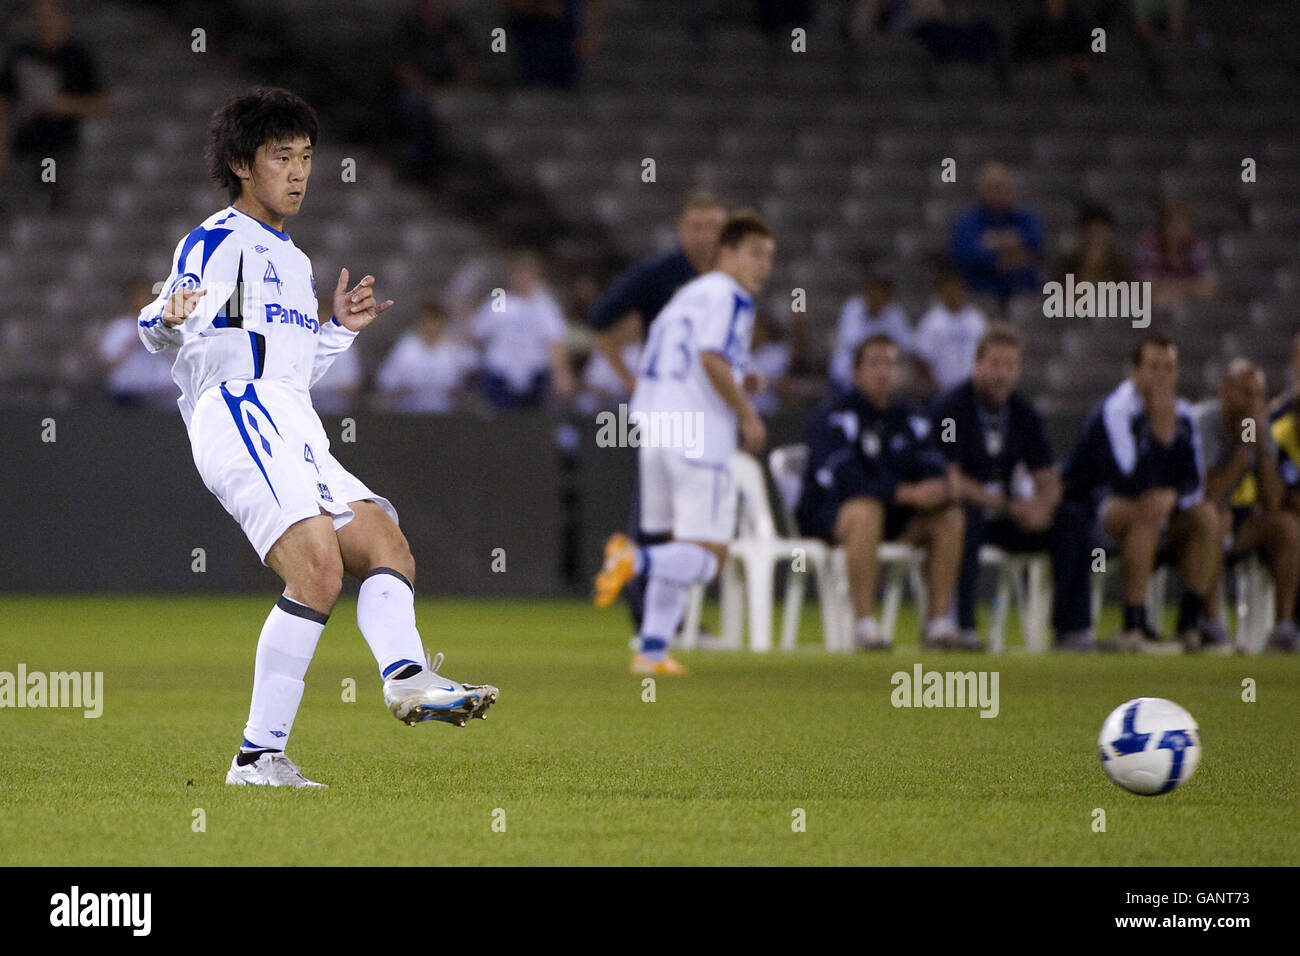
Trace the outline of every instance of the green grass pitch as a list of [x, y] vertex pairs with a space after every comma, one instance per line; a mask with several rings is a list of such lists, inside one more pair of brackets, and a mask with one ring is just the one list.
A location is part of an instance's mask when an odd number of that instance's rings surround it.
[[[691, 676], [658, 679], [654, 702], [644, 702], [641, 679], [626, 672], [627, 615], [575, 602], [421, 600], [417, 608], [425, 642], [448, 656], [443, 669], [456, 679], [497, 683], [503, 695], [488, 720], [460, 729], [432, 722], [408, 729], [389, 717], [350, 599], [341, 600], [317, 650], [288, 752], [329, 790], [305, 792], [226, 787], [222, 782], [246, 717], [256, 638], [272, 596], [219, 598], [0, 597], [0, 671], [103, 671], [105, 712], [96, 720], [71, 710], [0, 709], [5, 761], [0, 781], [0, 861], [7, 865], [812, 864], [1296, 865], [1300, 860], [1296, 809], [1300, 778], [1300, 658], [922, 655], [911, 620], [899, 647], [883, 655], [828, 656], [810, 644], [791, 655], [699, 651], [685, 656]], [[1096, 757], [1096, 738], [1105, 715], [1123, 700], [1142, 695], [1171, 697], [1198, 718], [1204, 757], [1192, 781], [1171, 794], [1150, 798], [1130, 796], [1107, 781]], [[919, 663], [932, 670], [998, 670], [1001, 713], [983, 720], [974, 709], [895, 709], [889, 676]], [[1256, 681], [1256, 702], [1241, 700], [1245, 678]], [[343, 700], [346, 677], [356, 679], [356, 702]], [[1105, 810], [1105, 833], [1093, 830], [1095, 808]]]

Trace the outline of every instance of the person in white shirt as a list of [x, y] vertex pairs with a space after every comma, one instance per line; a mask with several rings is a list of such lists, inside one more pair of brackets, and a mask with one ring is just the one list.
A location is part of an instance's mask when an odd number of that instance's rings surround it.
[[641, 531], [646, 536], [672, 537], [666, 543], [637, 548], [624, 534], [616, 533], [606, 542], [605, 561], [596, 581], [596, 605], [611, 606], [625, 585], [639, 574], [647, 577], [644, 614], [631, 671], [640, 674], [681, 674], [686, 669], [668, 655], [668, 641], [681, 622], [691, 584], [711, 582], [725, 556], [736, 522], [737, 496], [730, 469], [739, 430], [746, 450], [757, 455], [766, 440], [765, 426], [747, 396], [760, 393], [765, 385], [749, 366], [755, 296], [770, 276], [775, 246], [770, 229], [756, 214], [747, 212], [734, 215], [721, 230], [716, 269], [680, 287], [651, 324], [628, 414], [640, 434], [626, 439], [638, 447]]
[[913, 332], [907, 314], [895, 300], [893, 280], [885, 275], [873, 272], [866, 280], [862, 294], [853, 296], [845, 301], [839, 316], [834, 341], [830, 366], [830, 377], [837, 388], [847, 390], [853, 386], [853, 358], [859, 345], [873, 334], [886, 334], [894, 341], [903, 356], [913, 353]]
[[964, 282], [956, 272], [949, 270], [940, 275], [937, 299], [921, 319], [914, 340], [914, 351], [922, 363], [921, 370], [925, 379], [922, 390], [932, 393], [946, 392], [970, 377], [979, 340], [987, 329], [987, 320], [983, 312], [971, 303]]
[[448, 315], [440, 302], [429, 300], [422, 304], [418, 323], [396, 343], [380, 368], [376, 378], [381, 407], [404, 413], [447, 414], [455, 409], [464, 381], [477, 365], [477, 353], [473, 348], [453, 337], [448, 331]]
[[565, 342], [567, 329], [562, 312], [544, 284], [541, 258], [536, 252], [524, 251], [511, 256], [506, 288], [494, 290], [471, 319], [470, 334], [483, 348], [483, 379], [486, 396], [493, 406], [500, 409], [534, 408], [543, 405], [552, 391], [562, 399], [569, 399], [575, 390]]
[[[262, 628], [257, 644], [251, 704], [241, 745], [225, 777], [228, 785], [318, 787], [283, 753], [304, 691], [304, 676], [347, 572], [362, 581], [357, 602], [357, 623], [378, 664], [390, 713], [406, 724], [435, 719], [462, 725], [496, 702], [497, 688], [461, 684], [436, 674], [437, 663], [426, 665], [413, 602], [414, 561], [391, 502], [371, 491], [335, 459], [320, 419], [312, 408], [309, 388], [360, 332], [394, 303], [376, 300], [371, 275], [349, 288], [348, 269], [342, 269], [332, 293], [332, 317], [321, 323], [311, 262], [282, 229], [304, 201], [319, 124], [311, 107], [289, 91], [263, 88], [233, 99], [213, 116], [209, 129], [209, 173], [232, 200], [178, 242], [163, 293], [138, 315], [139, 335], [151, 353], [179, 348], [172, 375], [182, 394], [178, 401], [200, 477], [239, 523], [263, 562], [285, 581], [285, 589]], [[176, 491], [167, 476], [148, 475], [142, 463], [142, 478], [153, 482], [160, 508]]]
[[109, 400], [122, 407], [172, 408], [177, 398], [177, 388], [172, 379], [172, 356], [152, 353], [142, 347], [138, 334], [137, 316], [142, 308], [154, 299], [151, 282], [139, 277], [125, 287], [125, 304], [128, 311], [109, 321], [105, 326], [99, 347], [99, 359], [104, 376], [103, 387]]

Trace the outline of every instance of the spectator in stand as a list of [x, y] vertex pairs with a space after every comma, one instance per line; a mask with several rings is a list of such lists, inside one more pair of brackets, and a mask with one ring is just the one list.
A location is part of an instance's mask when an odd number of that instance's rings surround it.
[[1238, 74], [1236, 66], [1229, 56], [1216, 49], [1213, 36], [1207, 28], [1192, 29], [1188, 22], [1189, 5], [1187, 0], [1132, 0], [1132, 26], [1149, 79], [1157, 92], [1165, 92], [1165, 76], [1163, 58], [1165, 51], [1183, 46], [1190, 38], [1198, 48], [1216, 60], [1218, 71], [1229, 84], [1235, 83]]
[[472, 75], [473, 42], [463, 20], [448, 11], [446, 0], [413, 0], [393, 44], [397, 61], [393, 71], [392, 118], [394, 132], [402, 145], [397, 161], [400, 174], [411, 181], [426, 182], [434, 181], [444, 165], [445, 153], [444, 134], [434, 110], [433, 96], [443, 87], [467, 81]]
[[1127, 282], [1133, 278], [1132, 265], [1117, 247], [1114, 238], [1114, 220], [1108, 208], [1098, 203], [1085, 202], [1079, 208], [1079, 237], [1073, 249], [1058, 259], [1053, 272], [1055, 279], [1064, 282], [1065, 275], [1073, 274], [1076, 282]]
[[1043, 249], [1043, 231], [1039, 219], [1033, 212], [1013, 205], [1014, 196], [1012, 174], [1007, 166], [999, 162], [989, 162], [980, 169], [976, 184], [978, 203], [957, 219], [952, 232], [951, 249], [954, 264], [972, 293], [995, 295], [1004, 309], [1009, 298], [1018, 293], [1041, 293], [1038, 271]]
[[509, 262], [507, 288], [495, 290], [480, 307], [470, 323], [470, 335], [483, 349], [483, 382], [487, 399], [497, 409], [540, 408], [552, 393], [565, 401], [573, 396], [575, 388], [567, 352], [567, 328], [561, 310], [544, 284], [542, 260], [538, 253], [530, 250], [515, 253]]
[[[1000, 87], [1005, 87], [1007, 80], [1007, 66], [998, 30], [993, 21], [984, 17], [973, 17], [967, 5], [959, 0], [910, 0], [901, 5], [904, 9], [902, 15], [909, 19], [911, 36], [927, 50], [936, 63], [961, 62], [990, 63]], [[927, 86], [933, 82], [932, 78], [927, 78]]]
[[[1267, 421], [1267, 392], [1265, 376], [1261, 368], [1243, 357], [1231, 361], [1220, 383], [1218, 398], [1197, 406], [1197, 419], [1205, 471], [1205, 497], [1219, 512], [1222, 540], [1228, 542], [1226, 560], [1230, 561], [1260, 551], [1275, 580], [1275, 626], [1266, 643], [1270, 649], [1288, 651], [1300, 650], [1300, 633], [1294, 620], [1297, 590], [1300, 585], [1300, 518], [1285, 506], [1286, 489], [1280, 469], [1279, 451]], [[1217, 615], [1218, 588], [1211, 591], [1206, 614], [1213, 620]]]
[[918, 392], [933, 396], [948, 391], [970, 377], [978, 344], [987, 329], [987, 320], [983, 312], [970, 302], [966, 287], [960, 275], [950, 268], [940, 274], [936, 300], [920, 321], [914, 340], [914, 348], [921, 379]]
[[1218, 280], [1207, 242], [1196, 230], [1189, 205], [1181, 199], [1167, 199], [1161, 205], [1155, 226], [1141, 237], [1137, 254], [1136, 270], [1138, 281], [1152, 281], [1152, 299], [1155, 306], [1166, 306], [1214, 299], [1218, 291]]
[[1013, 59], [1020, 61], [1053, 61], [1063, 73], [1069, 75], [1077, 88], [1081, 90], [1087, 87], [1092, 66], [1090, 21], [1075, 0], [1036, 0], [1034, 10], [1023, 18], [1017, 26], [1013, 43]]
[[456, 408], [466, 380], [478, 363], [475, 349], [449, 335], [447, 312], [439, 301], [427, 300], [422, 304], [417, 323], [398, 340], [381, 366], [376, 377], [377, 397], [382, 408], [404, 413], [447, 414]]
[[578, 85], [580, 77], [580, 62], [594, 55], [599, 46], [603, 21], [603, 0], [506, 0], [509, 11], [507, 31], [518, 57], [521, 82], [527, 86], [550, 86], [562, 89], [571, 89]]
[[157, 297], [148, 279], [136, 278], [127, 283], [124, 289], [123, 312], [105, 325], [99, 349], [99, 358], [102, 371], [104, 392], [110, 401], [122, 407], [174, 408], [180, 392], [171, 375], [175, 353], [149, 353], [140, 343], [137, 320], [140, 312]]
[[846, 300], [839, 315], [830, 365], [830, 378], [838, 389], [852, 388], [852, 359], [858, 345], [872, 334], [886, 334], [898, 345], [901, 355], [909, 357], [913, 354], [913, 332], [907, 314], [894, 298], [894, 282], [889, 276], [879, 273], [870, 273], [867, 278], [861, 293]]
[[[79, 148], [81, 120], [104, 111], [109, 103], [95, 64], [86, 48], [68, 37], [68, 18], [58, 0], [36, 0], [28, 6], [33, 37], [10, 46], [0, 67], [0, 181], [13, 180], [29, 197], [44, 188], [49, 208], [56, 208], [66, 201], [68, 184], [75, 182], [74, 165]], [[42, 164], [47, 158], [55, 160], [56, 179], [51, 183], [41, 182]], [[10, 173], [11, 162], [18, 167]]]

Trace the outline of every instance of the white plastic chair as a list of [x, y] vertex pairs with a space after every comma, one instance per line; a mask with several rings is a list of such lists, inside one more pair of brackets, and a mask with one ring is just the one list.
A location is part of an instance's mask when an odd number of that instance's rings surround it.
[[1032, 652], [1044, 652], [1047, 648], [1047, 638], [1053, 594], [1050, 556], [1042, 552], [1028, 553], [1008, 552], [993, 545], [982, 545], [978, 559], [981, 566], [994, 568], [998, 576], [995, 606], [989, 633], [989, 645], [991, 652], [1004, 652], [1006, 623], [1012, 603], [1019, 607], [1021, 631], [1026, 649]]
[[[920, 616], [925, 615], [925, 592], [921, 573], [924, 551], [902, 542], [883, 542], [877, 552], [884, 581], [884, 592], [881, 607], [881, 627], [884, 640], [892, 643], [904, 590], [910, 582]], [[852, 649], [854, 619], [849, 588], [846, 554], [841, 547], [829, 547], [828, 572], [831, 605], [827, 605], [827, 588], [820, 589], [824, 627], [833, 627], [836, 635], [827, 639], [828, 648], [847, 651]], [[807, 466], [808, 450], [805, 444], [776, 447], [769, 455], [769, 466], [781, 500], [783, 516], [788, 533], [795, 534], [798, 530], [794, 512], [801, 493], [803, 475]], [[796, 573], [791, 575], [787, 585], [786, 606], [781, 646], [788, 648], [795, 646], [800, 610], [806, 586], [805, 576]]]
[[744, 622], [748, 617], [750, 650], [765, 652], [771, 650], [776, 565], [790, 564], [782, 629], [782, 648], [789, 651], [794, 647], [807, 570], [816, 574], [822, 601], [823, 634], [829, 650], [841, 649], [843, 638], [835, 615], [828, 547], [817, 539], [780, 536], [773, 518], [762, 467], [752, 456], [738, 452], [732, 461], [732, 474], [739, 496], [738, 534], [729, 547], [728, 557], [721, 570], [722, 644], [740, 643]]
[[[1218, 584], [1218, 618], [1226, 628], [1232, 625], [1231, 616], [1235, 616], [1234, 642], [1239, 650], [1250, 655], [1263, 652], [1269, 634], [1276, 622], [1276, 599], [1275, 584], [1271, 573], [1257, 551], [1236, 560], [1231, 569], [1234, 578], [1235, 604], [1230, 606], [1227, 595], [1226, 574], [1222, 575]], [[1161, 564], [1154, 572], [1148, 587], [1147, 602], [1148, 619], [1158, 628], [1163, 621], [1170, 566]], [[1100, 605], [1100, 585], [1094, 580], [1093, 595], [1095, 621]]]

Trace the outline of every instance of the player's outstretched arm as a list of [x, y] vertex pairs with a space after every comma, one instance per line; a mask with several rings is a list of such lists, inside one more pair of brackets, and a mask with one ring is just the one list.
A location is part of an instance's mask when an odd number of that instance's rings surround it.
[[764, 423], [734, 379], [731, 365], [721, 353], [710, 350], [700, 351], [701, 363], [712, 386], [738, 417], [744, 449], [755, 455], [761, 451], [766, 441], [766, 431]]
[[379, 303], [375, 298], [373, 289], [374, 277], [368, 274], [352, 289], [347, 289], [349, 274], [347, 268], [342, 268], [333, 297], [334, 317], [343, 327], [353, 332], [360, 332], [382, 313], [394, 304], [393, 299]]

